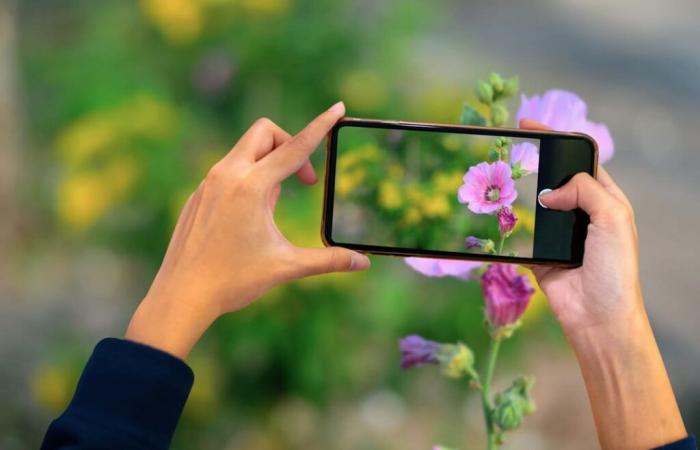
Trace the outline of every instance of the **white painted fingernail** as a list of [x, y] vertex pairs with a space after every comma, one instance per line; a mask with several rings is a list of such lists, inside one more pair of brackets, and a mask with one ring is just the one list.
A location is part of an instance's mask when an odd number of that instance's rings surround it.
[[548, 209], [548, 207], [542, 203], [541, 198], [543, 196], [554, 191], [551, 189], [547, 188], [542, 190], [541, 190], [538, 195], [538, 202], [541, 207], [545, 209]]

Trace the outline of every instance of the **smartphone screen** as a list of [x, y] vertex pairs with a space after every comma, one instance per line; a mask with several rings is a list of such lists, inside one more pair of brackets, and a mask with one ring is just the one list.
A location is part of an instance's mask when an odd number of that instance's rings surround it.
[[428, 256], [574, 265], [581, 264], [588, 217], [580, 211], [563, 212], [546, 209], [538, 203], [538, 194], [544, 189], [558, 188], [579, 171], [594, 174], [596, 151], [594, 141], [583, 135], [501, 129], [347, 119], [339, 122], [330, 134], [323, 233], [326, 243], [372, 252], [399, 255]]

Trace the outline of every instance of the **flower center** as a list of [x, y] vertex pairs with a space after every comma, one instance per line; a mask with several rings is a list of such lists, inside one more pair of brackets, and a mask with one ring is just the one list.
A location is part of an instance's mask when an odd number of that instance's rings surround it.
[[498, 201], [500, 197], [500, 190], [497, 186], [492, 186], [487, 189], [487, 190], [485, 194], [485, 197], [487, 201], [494, 202]]

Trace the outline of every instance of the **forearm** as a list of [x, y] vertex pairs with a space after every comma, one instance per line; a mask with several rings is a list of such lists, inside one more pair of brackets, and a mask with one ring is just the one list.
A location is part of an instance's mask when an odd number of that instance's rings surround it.
[[665, 367], [645, 312], [641, 309], [622, 320], [612, 322], [569, 333], [568, 337], [575, 351], [586, 385], [602, 449], [648, 449], [681, 439], [687, 435]]

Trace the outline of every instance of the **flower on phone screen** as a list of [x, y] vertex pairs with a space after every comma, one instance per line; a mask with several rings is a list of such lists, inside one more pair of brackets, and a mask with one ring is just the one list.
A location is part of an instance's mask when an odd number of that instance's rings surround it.
[[510, 206], [517, 197], [515, 186], [510, 165], [502, 161], [498, 161], [491, 163], [483, 162], [469, 168], [463, 179], [464, 183], [458, 190], [458, 198], [461, 203], [466, 203], [470, 211], [477, 214], [492, 214], [504, 206]]
[[510, 153], [511, 165], [515, 166], [519, 164], [518, 168], [522, 171], [524, 171], [523, 175], [526, 175], [530, 173], [537, 173], [539, 164], [539, 152], [536, 146], [529, 142], [524, 142], [513, 145]]

